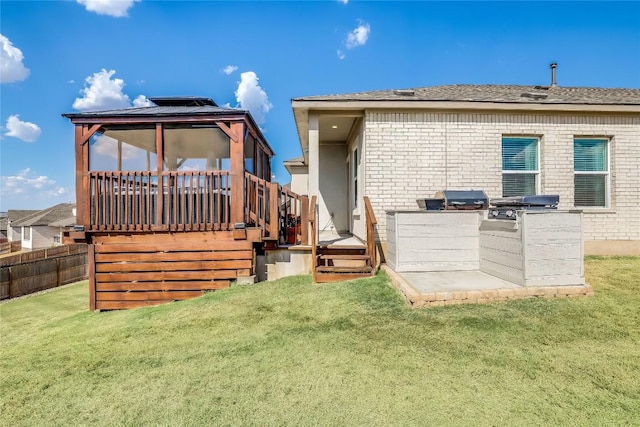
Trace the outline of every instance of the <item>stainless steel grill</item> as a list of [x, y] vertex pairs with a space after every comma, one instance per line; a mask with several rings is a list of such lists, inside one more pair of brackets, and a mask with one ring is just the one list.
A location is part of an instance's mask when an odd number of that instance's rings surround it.
[[488, 199], [484, 191], [478, 190], [445, 190], [436, 192], [435, 198], [429, 198], [417, 199], [418, 206], [422, 209], [429, 210], [479, 210], [488, 208]]
[[530, 196], [522, 196], [491, 199], [491, 206], [488, 211], [488, 218], [493, 219], [504, 219], [515, 220], [517, 215], [517, 211], [522, 210], [556, 210], [559, 203], [559, 195], [532, 195]]

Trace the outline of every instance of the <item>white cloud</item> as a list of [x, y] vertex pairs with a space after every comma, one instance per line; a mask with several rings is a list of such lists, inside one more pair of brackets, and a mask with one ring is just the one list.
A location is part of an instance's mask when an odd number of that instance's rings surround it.
[[84, 6], [88, 11], [103, 15], [106, 15], [114, 17], [124, 17], [128, 16], [128, 10], [132, 7], [135, 2], [142, 1], [140, 0], [75, 0], [80, 4]]
[[147, 107], [155, 105], [143, 95], [140, 95], [134, 99], [133, 104], [134, 107]]
[[[37, 174], [29, 168], [27, 168], [12, 176], [0, 176], [0, 196], [7, 197], [7, 196], [16, 197], [27, 199], [33, 198], [35, 200], [48, 199], [61, 196], [69, 193], [68, 189], [57, 184], [55, 180], [47, 176]], [[11, 201], [15, 203], [16, 199]]]
[[368, 39], [370, 32], [370, 26], [367, 22], [360, 21], [359, 25], [351, 32], [347, 36], [345, 43], [346, 49], [351, 49], [356, 47], [365, 45]]
[[81, 92], [83, 96], [75, 100], [72, 107], [81, 111], [117, 109], [130, 107], [130, 100], [128, 96], [122, 92], [125, 82], [121, 79], [111, 79], [116, 71], [103, 69], [99, 72], [95, 73], [85, 79], [85, 86]]
[[24, 58], [21, 50], [13, 45], [9, 39], [1, 34], [0, 35], [0, 42], [1, 46], [0, 55], [0, 83], [9, 83], [24, 80], [27, 78], [30, 72], [29, 69], [24, 66], [22, 62]]
[[268, 113], [273, 106], [269, 101], [266, 92], [259, 86], [259, 79], [255, 72], [251, 71], [241, 73], [241, 80], [235, 93], [236, 99], [242, 109], [249, 110], [257, 123], [260, 124], [264, 123], [266, 114]]
[[347, 3], [348, 5], [349, 0], [337, 0], [340, 2], [346, 5]]
[[92, 111], [118, 109], [133, 107], [145, 107], [155, 105], [143, 95], [137, 96], [132, 103], [128, 95], [122, 91], [125, 85], [124, 80], [116, 78], [112, 78], [116, 71], [103, 69], [86, 78], [84, 87], [81, 91], [82, 97], [76, 98], [73, 104], [73, 108], [82, 111]]
[[237, 66], [233, 65], [228, 65], [221, 69], [221, 71], [227, 75], [229, 75], [236, 71], [238, 68]]
[[338, 51], [337, 49], [337, 54], [339, 59], [341, 60], [345, 58], [346, 55], [345, 55], [343, 51], [339, 49]]
[[39, 126], [33, 123], [20, 120], [18, 115], [12, 115], [7, 119], [6, 126], [7, 131], [4, 136], [14, 137], [26, 142], [35, 142], [41, 134], [41, 130]]

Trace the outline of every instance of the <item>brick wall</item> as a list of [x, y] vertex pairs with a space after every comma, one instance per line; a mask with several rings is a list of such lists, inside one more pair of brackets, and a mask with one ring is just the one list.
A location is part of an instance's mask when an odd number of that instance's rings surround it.
[[[478, 114], [465, 113], [393, 112], [368, 111], [365, 116], [365, 194], [369, 195], [378, 220], [378, 230], [385, 230], [386, 210], [417, 208], [416, 199], [422, 197], [432, 197], [436, 191], [444, 189], [483, 189], [490, 198], [501, 197], [501, 136], [540, 136], [540, 186], [541, 194], [560, 194], [560, 209], [573, 209], [573, 136], [602, 136], [610, 138], [611, 174], [611, 209], [584, 210], [585, 240], [640, 240], [640, 116], [622, 116], [552, 115], [490, 113]], [[387, 239], [381, 231], [382, 240]]]

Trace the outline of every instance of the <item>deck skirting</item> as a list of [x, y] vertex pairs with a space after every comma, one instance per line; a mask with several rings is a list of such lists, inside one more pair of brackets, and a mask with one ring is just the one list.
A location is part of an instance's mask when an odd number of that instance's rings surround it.
[[105, 310], [135, 308], [197, 297], [208, 291], [226, 288], [239, 277], [245, 277], [254, 274], [255, 259], [254, 242], [260, 241], [260, 230], [249, 229], [245, 240], [235, 240], [232, 231], [187, 232], [112, 234], [92, 235], [89, 247], [90, 309]]

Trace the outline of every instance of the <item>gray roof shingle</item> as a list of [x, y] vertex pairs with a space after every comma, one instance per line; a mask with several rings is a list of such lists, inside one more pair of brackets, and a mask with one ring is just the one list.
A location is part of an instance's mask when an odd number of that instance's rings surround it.
[[294, 98], [293, 101], [447, 101], [470, 102], [521, 103], [560, 104], [628, 105], [640, 105], [640, 89], [613, 88], [565, 87], [502, 85], [446, 85], [442, 86], [425, 87], [396, 90], [386, 90]]
[[29, 226], [50, 225], [59, 221], [65, 220], [73, 216], [73, 209], [76, 205], [72, 203], [62, 203], [52, 207], [36, 212], [21, 218], [11, 223], [11, 226]]
[[28, 216], [36, 213], [40, 211], [38, 210], [13, 210], [11, 209], [7, 211], [7, 218], [9, 222], [11, 222], [19, 220]]

